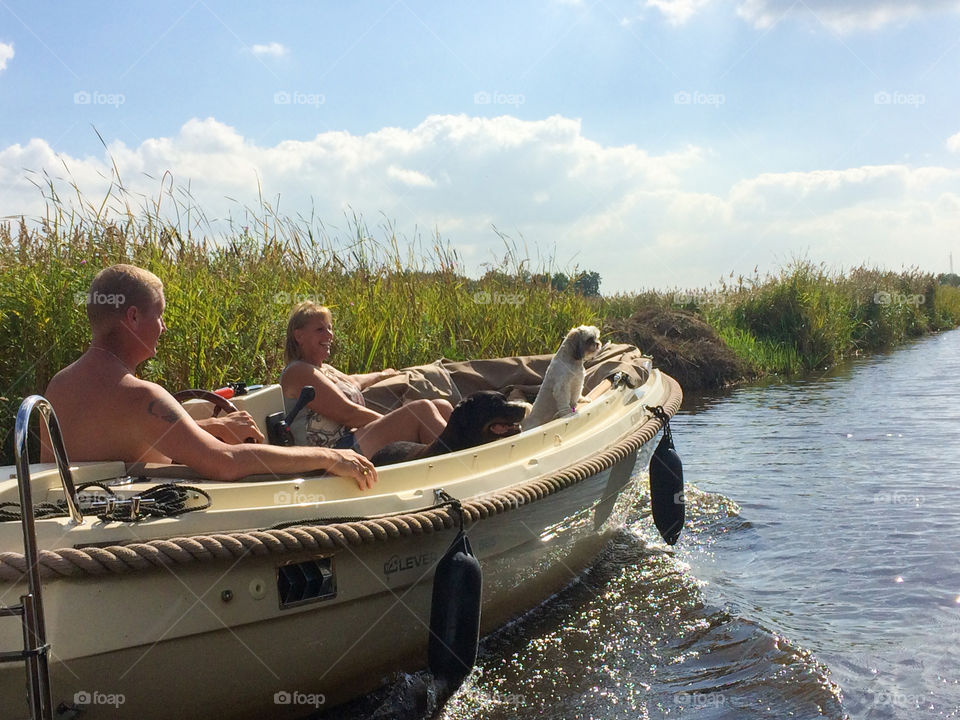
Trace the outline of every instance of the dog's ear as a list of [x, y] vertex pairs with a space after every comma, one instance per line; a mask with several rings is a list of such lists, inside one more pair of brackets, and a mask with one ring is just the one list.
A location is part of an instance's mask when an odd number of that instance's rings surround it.
[[583, 361], [586, 353], [587, 333], [581, 328], [575, 329], [574, 348], [574, 359], [578, 361]]
[[462, 400], [455, 408], [448, 421], [447, 426], [450, 430], [458, 435], [462, 435], [466, 429], [467, 423], [471, 415], [473, 414], [472, 409], [476, 403], [475, 394]]

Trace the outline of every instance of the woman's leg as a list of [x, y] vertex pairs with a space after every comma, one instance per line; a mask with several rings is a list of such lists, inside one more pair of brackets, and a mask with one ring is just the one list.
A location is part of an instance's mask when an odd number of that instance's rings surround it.
[[431, 401], [437, 408], [445, 423], [448, 421], [453, 409], [453, 405], [446, 400], [440, 399], [433, 399]]
[[401, 440], [429, 444], [433, 442], [446, 426], [446, 419], [440, 407], [430, 400], [420, 399], [409, 403], [393, 411], [357, 430], [355, 439], [364, 455], [368, 457], [389, 443]]

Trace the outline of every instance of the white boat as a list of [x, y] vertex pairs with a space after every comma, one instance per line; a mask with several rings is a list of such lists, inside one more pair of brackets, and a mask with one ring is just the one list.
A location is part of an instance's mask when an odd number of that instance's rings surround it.
[[[44, 645], [26, 661], [0, 663], [0, 705], [3, 717], [162, 718], [299, 718], [371, 691], [391, 672], [416, 670], [426, 665], [434, 568], [457, 534], [458, 512], [444, 497], [460, 500], [468, 537], [482, 568], [481, 634], [490, 632], [565, 587], [590, 562], [647, 488], [636, 480], [646, 468], [664, 419], [677, 412], [681, 388], [632, 348], [619, 359], [633, 367], [633, 383], [621, 375], [594, 383], [593, 400], [573, 415], [481, 447], [383, 468], [374, 490], [363, 492], [350, 480], [334, 477], [258, 477], [230, 483], [206, 481], [182, 466], [127, 466], [119, 462], [77, 463], [64, 473], [54, 464], [27, 464], [26, 418], [35, 407], [56, 422], [42, 397], [27, 399], [17, 419], [18, 466], [0, 467], [0, 513], [23, 499], [39, 508], [64, 507], [67, 495], [101, 513], [141, 515], [150, 508], [150, 487], [182, 514], [125, 521], [69, 514], [0, 521], [0, 606], [25, 605], [28, 624], [0, 616], [0, 648], [10, 661], [24, 645]], [[271, 385], [234, 400], [258, 420], [283, 407], [279, 386]], [[667, 415], [656, 418], [649, 408], [660, 405]]]

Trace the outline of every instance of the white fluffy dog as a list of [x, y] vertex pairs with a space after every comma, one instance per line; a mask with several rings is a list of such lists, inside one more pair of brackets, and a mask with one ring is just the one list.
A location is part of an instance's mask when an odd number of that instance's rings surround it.
[[599, 328], [592, 326], [579, 326], [569, 331], [549, 365], [545, 374], [542, 385], [531, 411], [521, 425], [524, 431], [558, 418], [575, 413], [577, 404], [585, 400], [582, 396], [583, 386], [585, 377], [584, 362], [594, 357], [600, 351]]

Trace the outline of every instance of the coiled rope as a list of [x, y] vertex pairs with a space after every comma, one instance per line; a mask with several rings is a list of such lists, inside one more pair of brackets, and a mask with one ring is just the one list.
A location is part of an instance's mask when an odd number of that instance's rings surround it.
[[[132, 510], [128, 503], [115, 505], [108, 502], [121, 500], [111, 488], [100, 482], [89, 482], [76, 487], [79, 509], [83, 515], [94, 515], [102, 521], [135, 522], [151, 517], [157, 518], [172, 517], [204, 510], [212, 506], [211, 496], [201, 488], [177, 483], [159, 484], [137, 494], [136, 498], [139, 502]], [[68, 517], [69, 513], [66, 499], [53, 502], [45, 502], [34, 505], [34, 518], [45, 518]], [[0, 503], [0, 521], [20, 521], [22, 517], [20, 504], [12, 502]], [[94, 502], [85, 502], [89, 488], [96, 488], [101, 492], [94, 495]], [[203, 498], [201, 503], [188, 503], [192, 495]]]
[[[39, 551], [40, 573], [47, 578], [131, 573], [162, 567], [221, 560], [235, 560], [248, 555], [261, 556], [323, 551], [411, 537], [458, 527], [461, 521], [457, 510], [447, 503], [415, 512], [338, 522], [321, 520], [314, 524], [247, 532], [235, 532], [153, 540], [121, 546], [73, 548]], [[656, 436], [665, 422], [651, 415], [633, 431], [614, 444], [564, 469], [488, 495], [463, 501], [459, 506], [464, 523], [473, 523], [542, 499], [614, 466]], [[0, 582], [19, 582], [26, 571], [26, 561], [22, 553], [0, 552]], [[679, 408], [682, 397], [680, 386], [672, 377], [662, 375], [669, 388], [669, 396], [662, 406], [667, 417], [672, 417]]]

